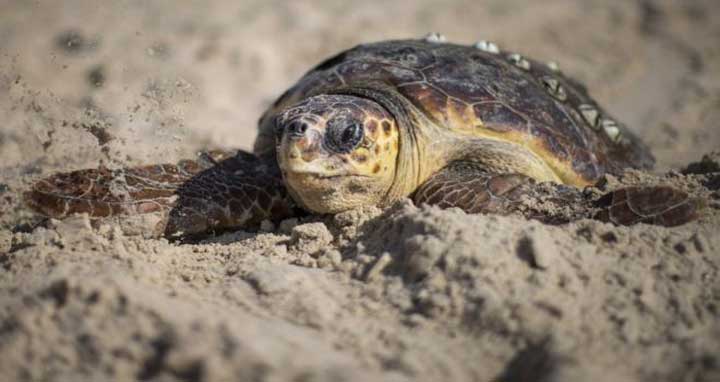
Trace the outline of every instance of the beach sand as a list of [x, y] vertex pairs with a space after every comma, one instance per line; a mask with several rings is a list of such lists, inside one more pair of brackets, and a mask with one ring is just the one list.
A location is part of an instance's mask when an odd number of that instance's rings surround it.
[[[720, 381], [720, 71], [720, 5], [715, 1], [614, 1], [596, 0], [532, 1], [367, 2], [100, 1], [27, 2], [5, 0], [0, 8], [0, 329], [0, 381], [194, 380], [210, 381]], [[605, 180], [608, 189], [630, 184], [671, 184], [708, 200], [701, 219], [673, 229], [641, 224], [623, 228], [589, 219], [555, 227], [513, 216], [472, 215], [402, 202], [384, 211], [374, 208], [267, 224], [258, 232], [232, 232], [187, 245], [149, 237], [145, 217], [93, 220], [84, 215], [42, 222], [21, 202], [21, 193], [35, 181], [54, 172], [100, 166], [116, 167], [180, 160], [208, 147], [251, 149], [259, 114], [310, 67], [335, 52], [368, 41], [421, 36], [431, 31], [443, 32], [451, 42], [468, 43], [484, 39], [541, 60], [558, 62], [564, 72], [586, 84], [592, 96], [649, 143], [658, 160], [656, 173], [631, 172]]]

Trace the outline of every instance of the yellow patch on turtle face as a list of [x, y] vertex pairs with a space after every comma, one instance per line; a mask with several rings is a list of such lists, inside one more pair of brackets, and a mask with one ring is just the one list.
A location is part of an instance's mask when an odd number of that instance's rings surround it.
[[390, 168], [394, 169], [395, 163], [398, 153], [399, 132], [393, 121], [388, 119], [379, 119], [369, 118], [365, 121], [366, 133], [362, 144], [347, 155], [350, 165], [355, 169], [354, 173], [364, 174], [370, 176], [383, 176], [378, 168], [383, 167], [387, 169], [382, 173], [387, 173]]

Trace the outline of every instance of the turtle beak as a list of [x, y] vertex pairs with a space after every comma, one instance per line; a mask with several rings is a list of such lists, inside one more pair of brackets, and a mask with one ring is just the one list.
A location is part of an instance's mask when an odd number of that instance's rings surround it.
[[305, 121], [299, 120], [292, 121], [285, 126], [277, 149], [278, 158], [280, 166], [286, 171], [299, 173], [306, 172], [314, 172], [318, 173], [324, 171], [324, 169], [316, 168], [318, 166], [314, 162], [321, 157], [323, 135], [319, 128]]

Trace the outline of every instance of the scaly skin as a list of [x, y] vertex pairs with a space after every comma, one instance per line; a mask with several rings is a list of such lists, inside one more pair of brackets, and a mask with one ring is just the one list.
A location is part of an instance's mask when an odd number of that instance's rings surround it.
[[[578, 188], [555, 183], [539, 184], [533, 179], [519, 174], [498, 174], [490, 173], [474, 164], [461, 162], [447, 167], [418, 188], [413, 197], [414, 203], [436, 205], [442, 208], [458, 207], [469, 213], [489, 213], [502, 215], [517, 214], [549, 224], [561, 224], [583, 218], [593, 218], [618, 225], [630, 225], [641, 223], [669, 226], [679, 225], [699, 217], [699, 212], [703, 206], [700, 200], [689, 197], [685, 192], [665, 186], [622, 188], [606, 194], [598, 200], [592, 200]], [[530, 200], [553, 204], [554, 210], [536, 208], [525, 202]]]
[[112, 170], [106, 168], [81, 170], [56, 174], [40, 181], [24, 194], [25, 201], [29, 206], [43, 215], [55, 218], [63, 218], [76, 213], [86, 213], [92, 218], [149, 213], [158, 213], [163, 217], [156, 232], [168, 237], [186, 237], [224, 230], [254, 227], [264, 219], [279, 220], [296, 214], [295, 204], [289, 196], [274, 162], [267, 162], [249, 153], [240, 151], [235, 154], [224, 152], [211, 152], [194, 161], [186, 160], [176, 164], [164, 164]]

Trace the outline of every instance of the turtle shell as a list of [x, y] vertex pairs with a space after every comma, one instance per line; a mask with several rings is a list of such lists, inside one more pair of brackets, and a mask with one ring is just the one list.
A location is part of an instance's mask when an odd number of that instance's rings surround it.
[[312, 95], [330, 92], [339, 87], [351, 87], [355, 84], [378, 83], [396, 90], [438, 125], [458, 134], [498, 139], [514, 142], [528, 148], [546, 161], [564, 183], [580, 186], [593, 183], [605, 173], [619, 173], [624, 168], [650, 168], [654, 161], [647, 147], [623, 125], [613, 119], [590, 97], [583, 86], [561, 73], [554, 64], [546, 64], [512, 53], [500, 50], [493, 44], [484, 42], [471, 46], [443, 43], [432, 39], [389, 41], [361, 45], [342, 52], [317, 65], [276, 101], [260, 120], [260, 131], [255, 146], [257, 154], [272, 154], [274, 147], [271, 117], [292, 104]]

